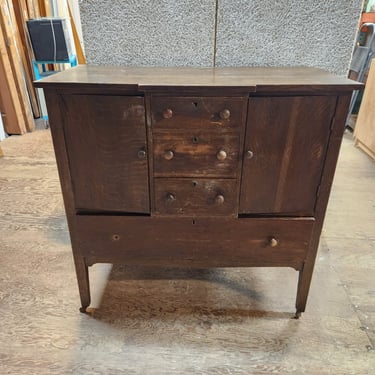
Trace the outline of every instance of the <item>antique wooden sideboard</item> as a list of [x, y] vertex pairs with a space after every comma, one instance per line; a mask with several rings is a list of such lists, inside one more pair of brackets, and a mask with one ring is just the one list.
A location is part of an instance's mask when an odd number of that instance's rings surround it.
[[80, 66], [35, 82], [36, 86], [44, 89], [69, 228], [83, 312], [90, 305], [89, 266], [99, 262], [186, 267], [214, 267], [259, 266], [292, 267], [299, 271], [296, 304], [296, 318], [305, 309], [324, 217], [352, 91], [359, 88], [360, 84], [314, 68], [156, 68]]

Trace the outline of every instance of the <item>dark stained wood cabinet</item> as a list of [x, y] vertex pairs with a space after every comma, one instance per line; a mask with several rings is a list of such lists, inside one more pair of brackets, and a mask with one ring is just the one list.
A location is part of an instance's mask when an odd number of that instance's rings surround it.
[[332, 123], [335, 112], [337, 97], [332, 95], [326, 96], [310, 96], [256, 97], [250, 98], [249, 102], [248, 119], [246, 131], [245, 148], [249, 153], [244, 159], [240, 201], [240, 213], [264, 214], [307, 215], [313, 216], [317, 192], [320, 182], [328, 145]]
[[69, 227], [83, 312], [90, 305], [90, 296], [88, 267], [98, 262], [187, 267], [275, 266], [295, 268], [299, 273], [296, 307], [298, 317], [305, 308], [323, 222], [352, 90], [360, 87], [357, 83], [314, 68], [132, 68], [81, 66], [36, 82], [36, 86], [44, 88]]
[[134, 213], [150, 213], [149, 195], [146, 130], [144, 102], [144, 98], [137, 96], [95, 95], [85, 94], [75, 95], [62, 94], [61, 99], [61, 109], [64, 114], [62, 120], [63, 124], [75, 203], [75, 209], [80, 210], [90, 210], [99, 212], [116, 211]]

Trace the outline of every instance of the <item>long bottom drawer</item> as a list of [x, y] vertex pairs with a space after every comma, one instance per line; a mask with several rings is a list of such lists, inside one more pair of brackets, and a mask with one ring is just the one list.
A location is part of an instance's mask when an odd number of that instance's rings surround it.
[[130, 264], [174, 266], [214, 267], [245, 266], [288, 266], [299, 269], [306, 256], [308, 249], [314, 222], [314, 218], [189, 218], [143, 217], [77, 215], [76, 220], [76, 234], [73, 245], [77, 253], [86, 257], [90, 263], [101, 262], [124, 262]]

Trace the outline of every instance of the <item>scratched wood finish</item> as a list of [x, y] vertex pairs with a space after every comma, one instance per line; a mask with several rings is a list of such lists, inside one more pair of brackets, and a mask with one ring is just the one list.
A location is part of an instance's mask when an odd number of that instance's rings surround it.
[[151, 99], [151, 111], [152, 125], [155, 130], [162, 128], [185, 129], [197, 128], [200, 130], [213, 130], [237, 128], [241, 127], [246, 115], [245, 110], [247, 103], [247, 97], [241, 98], [215, 97], [175, 97], [153, 96]]
[[[313, 218], [289, 219], [246, 219], [224, 218], [183, 218], [153, 217], [142, 217], [77, 215], [77, 229], [80, 234], [79, 245], [81, 255], [89, 258], [105, 260], [117, 259], [126, 263], [142, 265], [155, 264], [170, 266], [179, 265], [201, 267], [208, 264], [214, 267], [233, 266], [286, 266], [299, 268], [305, 258], [309, 243], [314, 222]], [[277, 239], [277, 244], [272, 247], [272, 239]]]
[[300, 272], [296, 302], [297, 311], [305, 311], [306, 303], [307, 300], [318, 248], [320, 236], [327, 207], [330, 192], [333, 181], [333, 175], [335, 170], [346, 122], [348, 108], [351, 98], [351, 94], [342, 95], [338, 98], [335, 115], [332, 125], [330, 141], [327, 152], [327, 157], [324, 166], [321, 181], [320, 193], [316, 205], [316, 224], [313, 231], [312, 245], [303, 268]]
[[[240, 144], [240, 135], [217, 131], [206, 132], [199, 129], [195, 130], [176, 131], [165, 133], [153, 133], [153, 142], [154, 176], [159, 177], [169, 177], [174, 176], [185, 177], [202, 176], [235, 178], [239, 175], [238, 167]], [[225, 152], [225, 158], [220, 161], [220, 152]], [[174, 153], [170, 159], [170, 152]]]
[[[297, 293], [297, 301], [296, 306], [298, 316], [305, 308], [309, 287], [319, 239], [322, 221], [324, 216], [324, 208], [327, 202], [329, 193], [324, 187], [332, 181], [337, 152], [335, 147], [325, 158], [325, 152], [331, 149], [326, 145], [336, 142], [335, 136], [330, 135], [331, 124], [343, 126], [343, 115], [347, 109], [348, 103], [346, 99], [355, 85], [345, 79], [337, 78], [327, 73], [318, 72], [314, 69], [298, 69], [262, 70], [263, 74], [268, 71], [270, 80], [264, 79], [258, 77], [259, 70], [245, 69], [239, 69], [235, 78], [236, 69], [225, 70], [217, 69], [189, 70], [190, 78], [186, 75], [186, 70], [171, 70], [171, 77], [156, 74], [161, 73], [158, 68], [152, 69], [128, 70], [128, 76], [122, 71], [125, 76], [113, 85], [112, 80], [121, 72], [114, 69], [114, 73], [106, 78], [107, 82], [101, 82], [108, 71], [107, 69], [94, 68], [96, 69], [73, 70], [72, 74], [64, 75], [67, 81], [63, 82], [57, 80], [47, 79], [42, 85], [46, 84], [50, 89], [47, 97], [56, 98], [60, 95], [61, 98], [72, 97], [79, 100], [79, 90], [87, 98], [89, 92], [98, 96], [105, 96], [107, 101], [111, 99], [111, 92], [113, 97], [120, 98], [120, 95], [144, 96], [148, 113], [142, 112], [147, 121], [148, 133], [148, 149], [143, 149], [141, 155], [149, 158], [150, 185], [151, 189], [149, 198], [152, 200], [155, 189], [155, 174], [157, 170], [154, 159], [155, 138], [165, 134], [171, 137], [178, 136], [175, 142], [180, 144], [183, 137], [179, 122], [173, 119], [174, 111], [170, 108], [162, 109], [164, 118], [172, 119], [164, 129], [161, 125], [155, 130], [151, 115], [153, 108], [152, 100], [153, 96], [175, 97], [179, 106], [182, 102], [182, 117], [186, 117], [183, 131], [187, 134], [195, 132], [195, 129], [188, 129], [189, 119], [194, 123], [198, 117], [192, 108], [192, 103], [189, 99], [189, 110], [186, 110], [183, 98], [190, 98], [193, 91], [203, 98], [201, 102], [196, 104], [202, 118], [203, 124], [207, 121], [207, 112], [214, 119], [216, 115], [212, 109], [204, 110], [202, 103], [209, 103], [219, 97], [226, 98], [230, 96], [240, 98], [244, 96], [250, 96], [249, 105], [250, 109], [254, 96], [260, 103], [267, 104], [260, 112], [249, 110], [247, 121], [249, 128], [252, 121], [260, 126], [258, 142], [266, 144], [264, 126], [262, 127], [263, 118], [267, 118], [266, 113], [273, 113], [270, 117], [273, 123], [278, 124], [286, 133], [287, 138], [282, 146], [275, 141], [278, 157], [283, 159], [281, 165], [276, 166], [275, 176], [267, 177], [270, 181], [265, 180], [263, 184], [257, 184], [260, 192], [265, 185], [268, 190], [267, 183], [278, 184], [276, 198], [272, 210], [268, 212], [262, 209], [268, 205], [267, 196], [263, 200], [260, 212], [243, 211], [242, 217], [233, 217], [233, 212], [227, 214], [224, 218], [231, 218], [233, 222], [215, 221], [214, 225], [208, 225], [204, 234], [209, 234], [211, 243], [206, 244], [207, 249], [218, 248], [218, 253], [221, 258], [218, 264], [216, 253], [212, 250], [210, 257], [202, 258], [205, 252], [201, 252], [200, 257], [195, 258], [194, 249], [184, 244], [184, 240], [188, 242], [195, 232], [181, 230], [181, 226], [186, 222], [181, 220], [180, 214], [170, 218], [170, 222], [164, 222], [163, 217], [155, 215], [157, 203], [153, 201], [151, 210], [142, 213], [150, 213], [152, 217], [145, 215], [141, 217], [134, 215], [127, 217], [122, 214], [127, 212], [136, 213], [130, 211], [118, 209], [119, 213], [113, 217], [111, 212], [103, 215], [104, 211], [111, 211], [113, 209], [103, 210], [99, 208], [95, 201], [83, 209], [77, 205], [77, 198], [71, 194], [77, 195], [74, 173], [70, 171], [76, 157], [78, 160], [81, 156], [81, 150], [72, 158], [70, 144], [76, 142], [76, 149], [79, 149], [80, 137], [68, 136], [66, 130], [70, 126], [64, 122], [64, 134], [62, 138], [58, 120], [51, 128], [54, 133], [55, 144], [59, 151], [56, 157], [69, 160], [68, 166], [60, 160], [59, 165], [60, 175], [64, 177], [71, 176], [62, 184], [72, 239], [72, 243], [83, 312], [90, 301], [90, 292], [88, 274], [88, 267], [96, 262], [109, 261], [115, 262], [125, 260], [131, 262], [141, 255], [146, 259], [153, 251], [160, 252], [168, 259], [163, 258], [165, 265], [172, 264], [167, 261], [174, 258], [175, 254], [166, 249], [173, 244], [173, 236], [180, 240], [172, 247], [180, 249], [180, 245], [190, 249], [185, 255], [184, 261], [193, 259], [192, 266], [207, 267], [222, 265], [233, 265], [233, 254], [242, 249], [237, 243], [224, 240], [236, 236], [246, 243], [245, 232], [249, 235], [254, 227], [259, 226], [256, 231], [261, 234], [263, 233], [256, 215], [265, 213], [270, 214], [262, 223], [265, 231], [273, 222], [275, 232], [280, 231], [279, 237], [271, 235], [267, 235], [267, 240], [272, 250], [266, 254], [267, 265], [279, 265], [293, 267], [299, 270], [300, 274]], [[246, 162], [254, 159], [258, 155], [253, 151], [246, 148], [244, 153], [242, 149], [243, 133], [246, 127], [245, 118], [246, 103], [242, 108], [241, 126], [216, 130], [212, 140], [217, 136], [224, 136], [235, 135], [241, 141], [238, 148], [238, 154], [236, 168], [233, 168], [237, 182], [233, 197], [238, 203], [240, 182], [248, 188], [251, 182], [245, 175], [241, 176], [241, 159], [245, 157], [244, 164], [245, 173], [252, 168], [246, 168]], [[122, 243], [123, 233], [120, 228], [125, 225], [124, 219], [128, 220], [128, 227], [122, 230], [126, 231], [131, 228], [137, 238], [125, 236], [128, 248], [137, 248], [139, 241], [148, 245], [136, 255], [127, 257], [127, 248], [123, 246], [117, 251], [110, 251], [105, 240], [98, 237], [94, 240], [96, 233], [101, 233], [97, 225], [106, 223], [113, 226], [105, 228], [113, 243]], [[249, 242], [245, 252], [245, 256], [238, 256], [238, 265], [264, 265], [266, 261], [258, 251], [252, 252], [258, 248], [260, 239], [256, 235], [249, 237]], [[311, 207], [316, 200], [318, 209], [317, 213], [318, 223], [311, 225], [313, 238], [310, 235], [311, 231], [296, 228], [292, 215], [301, 216], [310, 216], [315, 213]], [[297, 174], [299, 181], [305, 180], [309, 182], [311, 177], [316, 184], [313, 188], [308, 184], [307, 193], [301, 185], [301, 193], [296, 189], [289, 190], [285, 179], [290, 179], [293, 185], [297, 179]], [[289, 251], [279, 253], [273, 251], [287, 242], [283, 238], [287, 237], [290, 230], [290, 235], [296, 239], [300, 238], [303, 243], [299, 245], [295, 253], [292, 240], [289, 247]], [[172, 177], [180, 177], [191, 178], [192, 165], [182, 167], [178, 174], [185, 170], [186, 176], [172, 175], [174, 168], [163, 176], [165, 184]], [[282, 215], [290, 216], [288, 227], [282, 230], [285, 221], [281, 223], [277, 221], [284, 218], [274, 219], [272, 215]], [[221, 119], [226, 120], [231, 117], [231, 109], [225, 108], [219, 113]], [[319, 180], [325, 159], [327, 162], [323, 175], [323, 192], [318, 191]], [[199, 212], [198, 219], [207, 216], [207, 210], [203, 209], [202, 204], [197, 205]], [[225, 161], [228, 155], [223, 151], [216, 154], [219, 161]], [[207, 126], [200, 125], [199, 130], [202, 135], [211, 133]], [[75, 75], [78, 71], [82, 72], [82, 81], [80, 86], [75, 80]], [[109, 117], [114, 121], [123, 115], [122, 111], [116, 112]], [[56, 101], [50, 101], [52, 112], [57, 114]], [[126, 160], [120, 157], [119, 164], [131, 161], [131, 155], [126, 155]], [[93, 161], [87, 159], [81, 164], [82, 170]], [[150, 222], [153, 229], [159, 228], [157, 232], [153, 231], [147, 233], [147, 226]], [[164, 159], [173, 160], [174, 154], [171, 150]], [[306, 140], [307, 137], [300, 135], [302, 127], [311, 139]], [[89, 220], [86, 227], [77, 223], [82, 220]], [[338, 103], [336, 115], [336, 120], [332, 122], [333, 114], [336, 107], [336, 102]], [[229, 175], [218, 174], [215, 178], [220, 180]], [[80, 192], [82, 196], [86, 193], [87, 188], [83, 186]], [[93, 253], [81, 252], [90, 246]], [[110, 181], [116, 181], [117, 175], [112, 173]], [[163, 240], [159, 243], [148, 243], [153, 240], [157, 242], [159, 237]], [[66, 107], [65, 111], [60, 109], [61, 117], [65, 117]], [[252, 139], [257, 140], [257, 132], [253, 132]], [[326, 83], [322, 85], [321, 78], [326, 76]], [[251, 133], [251, 129], [246, 129], [246, 138]], [[202, 147], [202, 155], [210, 149]], [[309, 76], [307, 79], [300, 76], [301, 72]], [[252, 179], [256, 184], [257, 174], [255, 173]], [[95, 211], [102, 211], [100, 216], [95, 216]], [[115, 141], [116, 137], [111, 135], [107, 138]], [[256, 194], [259, 192], [249, 190], [248, 194]], [[93, 82], [94, 75], [97, 75], [97, 83]], [[194, 218], [189, 225], [196, 225]], [[224, 195], [218, 200], [224, 203]], [[298, 152], [292, 153], [296, 149], [301, 152], [301, 157]], [[133, 190], [137, 191], [137, 185], [133, 185]], [[110, 159], [108, 159], [105, 165], [110, 165]], [[198, 141], [200, 137], [195, 137], [194, 142]], [[85, 118], [81, 118], [80, 122], [84, 123]], [[201, 84], [196, 84], [194, 80], [198, 80]], [[117, 227], [115, 222], [123, 224]], [[209, 177], [203, 172], [202, 177]], [[299, 139], [301, 144], [295, 146]], [[68, 150], [65, 156], [64, 147]], [[183, 191], [183, 195], [187, 196], [187, 192]], [[93, 191], [98, 191], [98, 185]], [[270, 134], [271, 139], [276, 135]], [[113, 234], [114, 227], [118, 228]], [[272, 100], [276, 105], [272, 107]], [[79, 111], [79, 104], [75, 109]], [[101, 161], [94, 161], [100, 165]], [[105, 160], [106, 154], [101, 158]], [[211, 96], [207, 92], [211, 90]], [[200, 238], [204, 244], [204, 238]], [[225, 238], [220, 237], [223, 233]], [[107, 251], [106, 255], [101, 252]], [[99, 181], [103, 176], [102, 172]], [[126, 77], [126, 82], [122, 80]], [[315, 219], [310, 217], [310, 221]], [[194, 70], [197, 74], [193, 75]], [[256, 83], [255, 78], [259, 79]], [[206, 165], [201, 168], [205, 169]]]
[[38, 130], [20, 137], [13, 136], [0, 143], [5, 155], [0, 160], [0, 312], [1, 316], [0, 367], [2, 374], [30, 375], [71, 374], [90, 375], [95, 374], [174, 375], [199, 374], [269, 374], [344, 375], [373, 374], [375, 335], [374, 286], [375, 282], [374, 234], [375, 216], [375, 174], [374, 163], [354, 146], [351, 134], [345, 134], [309, 296], [308, 311], [301, 320], [292, 319], [297, 273], [290, 268], [220, 268], [202, 269], [150, 267], [96, 265], [90, 268], [93, 297], [91, 315], [78, 314], [77, 309], [79, 301], [67, 227], [50, 132], [42, 127]]
[[295, 91], [315, 93], [326, 93], [328, 89], [336, 92], [362, 88], [363, 84], [341, 77], [336, 76], [320, 69], [303, 67], [228, 67], [206, 68], [176, 67], [130, 67], [90, 66], [84, 65], [65, 71], [58, 75], [34, 83], [38, 87], [44, 87], [71, 88], [79, 85], [86, 88], [91, 87], [116, 87], [131, 90], [149, 91], [164, 92], [176, 90], [189, 91], [194, 90], [201, 93], [206, 88], [210, 89], [211, 95], [218, 96], [218, 91], [240, 91], [244, 93], [253, 91], [274, 92], [288, 92]]
[[330, 133], [330, 128], [336, 104], [336, 96], [320, 96], [294, 97], [270, 97], [250, 98], [245, 144], [245, 151], [253, 152], [253, 157], [249, 159], [245, 157], [243, 164], [243, 173], [239, 212], [244, 213], [294, 213], [306, 215], [313, 214]]
[[101, 211], [116, 211], [145, 213], [149, 212], [148, 174], [147, 161], [145, 115], [143, 98], [139, 97], [88, 95], [62, 95], [60, 104], [62, 108], [64, 129], [71, 173], [74, 183], [75, 205], [76, 209], [87, 209]]
[[196, 179], [184, 178], [158, 178], [154, 180], [155, 200], [155, 215], [197, 216], [237, 215], [237, 191], [236, 187], [237, 183], [237, 179], [204, 179], [200, 178]]

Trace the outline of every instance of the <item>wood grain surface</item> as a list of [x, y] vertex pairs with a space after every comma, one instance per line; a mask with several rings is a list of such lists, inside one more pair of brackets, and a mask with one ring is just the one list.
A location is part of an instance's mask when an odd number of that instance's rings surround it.
[[[211, 177], [236, 178], [239, 173], [237, 166], [241, 159], [240, 150], [240, 132], [237, 134], [215, 131], [210, 132], [198, 130], [186, 130], [184, 131], [178, 131], [162, 134], [154, 132], [153, 137], [154, 176], [159, 177], [171, 177], [175, 176], [184, 177]], [[224, 151], [226, 155], [225, 160], [218, 160], [218, 154], [220, 151]], [[171, 151], [174, 156], [168, 161], [166, 154]]]
[[285, 268], [183, 269], [125, 266], [94, 265], [91, 274], [93, 293], [91, 315], [78, 314], [79, 300], [69, 238], [50, 134], [48, 130], [38, 130], [20, 137], [12, 136], [1, 143], [5, 156], [0, 159], [0, 373], [21, 375], [80, 374], [158, 374], [162, 375], [203, 374], [244, 374], [372, 375], [375, 367], [375, 311], [374, 210], [375, 172], [373, 162], [355, 148], [349, 135], [344, 139], [311, 288], [308, 310], [300, 320], [292, 320], [297, 274], [294, 270]]
[[375, 125], [374, 121], [375, 107], [375, 61], [373, 58], [370, 69], [366, 83], [366, 87], [363, 94], [363, 98], [361, 102], [361, 106], [358, 115], [358, 117], [355, 128], [355, 133], [356, 145], [362, 149], [375, 160]]
[[[214, 131], [241, 127], [246, 115], [247, 97], [228, 98], [224, 97], [180, 97], [158, 96], [151, 97], [151, 110], [152, 126], [154, 130], [170, 128], [175, 129], [185, 129], [198, 128], [201, 130], [209, 130]], [[171, 110], [169, 118], [165, 118], [164, 110]], [[223, 111], [228, 111], [225, 117]]]
[[214, 88], [211, 92], [214, 97], [218, 89], [226, 87], [229, 92], [231, 87], [236, 88], [242, 88], [242, 92], [257, 91], [276, 91], [280, 92], [286, 89], [290, 92], [291, 87], [295, 86], [297, 90], [314, 91], [326, 91], [329, 84], [331, 90], [344, 91], [361, 88], [362, 84], [327, 72], [318, 68], [296, 67], [237, 67], [233, 68], [227, 67], [209, 68], [171, 67], [119, 67], [83, 65], [46, 78], [35, 83], [36, 87], [61, 87], [65, 86], [70, 87], [75, 84], [83, 84], [87, 87], [94, 87], [99, 85], [118, 86], [125, 86], [131, 90], [159, 91], [161, 87], [181, 88], [185, 90], [196, 86]]
[[240, 213], [297, 213], [307, 215], [313, 214], [328, 143], [336, 102], [336, 96], [292, 96], [290, 97], [264, 97], [250, 99], [248, 109], [249, 113], [245, 139], [245, 151], [250, 150], [254, 156], [250, 159], [244, 158], [243, 167], [243, 176], [241, 188]]
[[[180, 266], [205, 267], [209, 264], [214, 267], [249, 266], [285, 266], [300, 269], [309, 245], [314, 222], [313, 218], [289, 219], [241, 219], [222, 217], [192, 218], [158, 217], [138, 217], [79, 215], [76, 220], [77, 230], [80, 234], [77, 244], [81, 255], [97, 261], [114, 259], [125, 264], [150, 265]], [[277, 246], [272, 246], [272, 239], [277, 239]], [[170, 231], [164, 229], [169, 227]]]
[[148, 176], [145, 115], [143, 98], [139, 97], [87, 95], [62, 95], [61, 110], [64, 114], [63, 119], [58, 118], [55, 127], [63, 125], [71, 173], [74, 183], [75, 205], [77, 209], [88, 209], [100, 211], [115, 211], [145, 213], [149, 213]]

